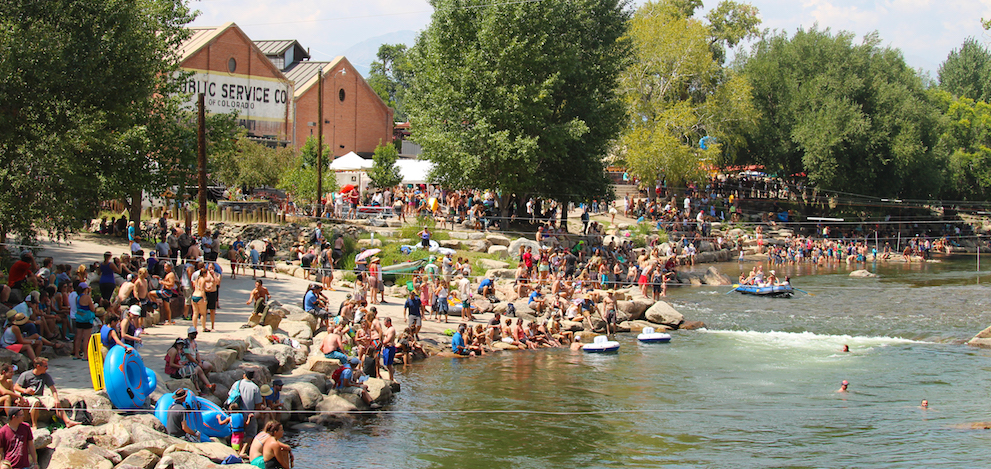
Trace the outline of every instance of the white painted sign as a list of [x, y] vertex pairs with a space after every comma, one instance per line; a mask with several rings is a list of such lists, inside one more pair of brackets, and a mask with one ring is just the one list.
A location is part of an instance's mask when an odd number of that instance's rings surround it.
[[232, 113], [237, 110], [239, 120], [282, 122], [286, 120], [290, 92], [288, 83], [275, 80], [237, 75], [196, 71], [181, 83], [180, 91], [191, 95], [186, 104], [188, 108], [195, 109], [198, 93], [204, 93], [206, 111], [210, 113]]

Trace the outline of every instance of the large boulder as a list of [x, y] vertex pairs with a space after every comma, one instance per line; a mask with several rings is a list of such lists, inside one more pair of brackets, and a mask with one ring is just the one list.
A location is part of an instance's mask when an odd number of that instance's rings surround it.
[[282, 359], [271, 354], [265, 354], [247, 353], [241, 358], [245, 362], [257, 365], [267, 370], [269, 374], [280, 373], [284, 366], [287, 372], [293, 365], [285, 366], [288, 361], [294, 359], [294, 354], [289, 346], [283, 346], [290, 349], [288, 356], [284, 350]]
[[365, 248], [382, 247], [382, 240], [377, 238], [373, 239], [358, 239], [357, 246], [361, 248]]
[[186, 442], [181, 442], [166, 448], [163, 454], [163, 459], [170, 454], [178, 452], [183, 452], [196, 454], [204, 457], [215, 463], [220, 463], [229, 456], [236, 453], [232, 448], [222, 443], [211, 441], [209, 442], [200, 442], [196, 443]]
[[314, 385], [322, 393], [326, 393], [327, 389], [327, 376], [321, 373], [311, 372], [300, 372], [298, 370], [293, 375], [287, 376], [282, 378], [285, 383], [305, 382]]
[[390, 382], [386, 380], [378, 378], [369, 378], [365, 383], [368, 388], [368, 392], [374, 402], [378, 402], [381, 403], [386, 402], [391, 398], [392, 394]]
[[517, 260], [519, 259], [519, 250], [520, 246], [526, 247], [530, 247], [534, 253], [539, 252], [540, 246], [536, 241], [525, 238], [518, 238], [510, 243], [508, 249], [510, 257]]
[[174, 451], [162, 457], [154, 469], [204, 469], [216, 467], [212, 460], [202, 455], [183, 451]]
[[298, 313], [294, 313], [286, 315], [285, 320], [288, 321], [298, 321], [305, 322], [309, 327], [311, 333], [317, 330], [319, 324], [319, 320], [314, 314], [303, 312]]
[[[707, 270], [703, 277], [703, 280], [706, 285], [718, 285], [722, 286], [729, 285], [733, 285], [729, 277], [721, 273], [714, 267], [710, 266]], [[714, 261], [714, 255], [713, 258]]]
[[869, 271], [864, 269], [859, 269], [861, 270], [856, 270], [850, 273], [849, 276], [855, 278], [873, 278], [878, 277], [878, 275]]
[[105, 391], [83, 390], [66, 391], [59, 395], [68, 407], [70, 407], [80, 401], [84, 401], [92, 418], [91, 425], [102, 425], [109, 422], [117, 413]]
[[489, 247], [488, 251], [487, 251], [489, 255], [492, 255], [499, 259], [506, 259], [508, 256], [508, 250], [507, 246], [500, 245], [496, 245]]
[[462, 244], [460, 240], [454, 239], [447, 240], [439, 240], [438, 243], [441, 247], [446, 248], [457, 250], [462, 249]]
[[302, 402], [298, 392], [296, 390], [283, 388], [283, 389], [280, 393], [280, 401], [286, 411], [280, 414], [280, 420], [285, 421], [291, 418], [295, 418], [297, 420], [304, 418]]
[[288, 320], [288, 319], [280, 322], [279, 329], [286, 333], [287, 336], [298, 340], [303, 339], [312, 339], [312, 333], [315, 328], [310, 326], [308, 322]]
[[211, 353], [206, 355], [205, 359], [213, 365], [213, 370], [219, 372], [228, 370], [230, 367], [237, 359], [238, 352], [234, 349], [216, 349]]
[[684, 320], [684, 316], [664, 301], [658, 301], [645, 312], [644, 316], [647, 321], [656, 324], [661, 324], [677, 328]]
[[113, 469], [114, 463], [98, 454], [94, 452], [78, 449], [64, 445], [62, 446], [57, 446], [51, 458], [47, 467], [50, 469]]
[[472, 242], [471, 246], [471, 252], [477, 252], [486, 253], [487, 251], [492, 245], [490, 241], [483, 239]]
[[244, 339], [221, 338], [216, 342], [216, 347], [220, 349], [230, 349], [236, 352], [239, 359], [246, 353], [249, 347], [248, 342]]
[[479, 259], [478, 263], [480, 267], [487, 270], [490, 269], [505, 269], [509, 267], [509, 264], [506, 262], [490, 259], [483, 258]]
[[319, 356], [311, 355], [304, 368], [313, 372], [320, 373], [329, 378], [342, 364], [338, 361], [339, 360], [326, 358], [320, 353]]
[[25, 355], [4, 348], [0, 348], [0, 361], [11, 363], [18, 366], [17, 370], [29, 370], [33, 369], [33, 366]]
[[494, 245], [499, 246], [504, 246], [508, 248], [511, 244], [511, 240], [507, 237], [499, 234], [489, 233], [484, 237]]
[[991, 326], [983, 330], [974, 337], [969, 341], [967, 343], [968, 345], [981, 348], [987, 348], [991, 349]]
[[317, 405], [322, 400], [323, 396], [318, 387], [309, 382], [294, 382], [296, 383], [285, 384], [284, 389], [288, 389], [295, 390], [299, 395], [302, 408], [306, 410], [313, 410]]
[[490, 269], [487, 273], [493, 276], [498, 279], [515, 279], [515, 269], [503, 268], [499, 269]]
[[159, 456], [147, 450], [142, 450], [135, 453], [122, 460], [118, 467], [133, 467], [143, 469], [153, 469], [161, 459]]

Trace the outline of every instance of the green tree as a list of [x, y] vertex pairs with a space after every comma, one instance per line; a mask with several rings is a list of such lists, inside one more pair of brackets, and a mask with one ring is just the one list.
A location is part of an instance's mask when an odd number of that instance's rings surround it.
[[230, 187], [244, 187], [249, 189], [262, 186], [275, 186], [279, 181], [281, 175], [288, 166], [296, 161], [296, 154], [290, 147], [271, 148], [253, 141], [246, 136], [246, 132], [242, 130], [232, 151], [214, 154], [209, 162], [212, 169], [211, 173], [214, 180], [221, 182]]
[[403, 44], [382, 44], [377, 53], [378, 61], [373, 61], [368, 79], [368, 83], [384, 102], [394, 109], [394, 117], [398, 122], [407, 120], [404, 98], [406, 90], [409, 86], [410, 66], [407, 56], [407, 46]]
[[939, 140], [936, 153], [947, 156], [947, 185], [944, 192], [947, 197], [956, 200], [987, 200], [991, 194], [991, 104], [964, 97], [955, 97], [945, 90], [933, 91], [935, 101], [943, 112], [945, 120]]
[[499, 192], [503, 217], [508, 217], [509, 199], [513, 194], [542, 196], [564, 202], [602, 197], [609, 191], [602, 161], [622, 124], [623, 107], [615, 93], [618, 76], [629, 49], [620, 40], [629, 14], [620, 0], [553, 0], [489, 4], [482, 0], [433, 0], [435, 10], [430, 24], [409, 54], [413, 74], [407, 100], [414, 140], [423, 146], [423, 157], [436, 165], [431, 178], [447, 187], [493, 189]]
[[831, 34], [828, 30], [799, 30], [791, 37], [781, 33], [769, 36], [760, 41], [749, 55], [742, 58], [742, 70], [752, 85], [755, 105], [761, 116], [757, 126], [746, 135], [747, 151], [738, 161], [765, 165], [768, 171], [780, 174], [807, 173], [810, 182], [822, 189], [888, 197], [927, 197], [936, 195], [942, 184], [942, 162], [933, 151], [939, 128], [939, 113], [929, 100], [920, 77], [904, 61], [899, 51], [881, 46], [877, 34], [867, 35], [861, 44], [854, 44], [852, 33]]
[[85, 217], [93, 215], [100, 199], [122, 192], [158, 187], [171, 176], [164, 173], [169, 161], [159, 162], [156, 158], [171, 152], [166, 148], [147, 146], [162, 143], [153, 132], [164, 122], [154, 113], [178, 110], [171, 78], [176, 71], [179, 44], [189, 33], [183, 26], [194, 18], [183, 0], [54, 0], [46, 2], [12, 0], [4, 2], [0, 25], [0, 104], [0, 183], [5, 189], [0, 197], [0, 240], [12, 232], [32, 237], [36, 228], [64, 234]]
[[398, 158], [398, 152], [393, 144], [383, 144], [376, 147], [373, 156], [373, 166], [367, 174], [377, 188], [386, 188], [395, 186], [402, 182], [402, 176], [399, 169], [395, 164]]
[[[317, 138], [311, 135], [307, 139], [304, 144], [300, 149], [299, 154], [301, 157], [300, 163], [303, 168], [317, 168], [318, 150], [318, 145]], [[328, 171], [330, 166], [334, 159], [333, 153], [331, 151], [329, 145], [324, 144], [323, 148], [322, 157], [323, 168], [324, 172]]]
[[[630, 21], [628, 37], [634, 49], [634, 58], [622, 76], [621, 85], [630, 123], [621, 140], [621, 151], [630, 170], [651, 185], [662, 177], [674, 186], [703, 177], [706, 165], [719, 164], [724, 149], [731, 149], [741, 144], [738, 131], [752, 124], [755, 114], [751, 102], [749, 84], [742, 76], [722, 67], [722, 51], [755, 34], [758, 21], [754, 7], [725, 1], [710, 13], [710, 25], [692, 17], [700, 1], [662, 1], [644, 4]], [[697, 144], [703, 136], [714, 136], [720, 143], [703, 150]]]
[[975, 39], [971, 37], [966, 39], [960, 49], [954, 49], [940, 66], [937, 74], [940, 87], [955, 96], [969, 98], [975, 100], [987, 101], [991, 100], [991, 52]]
[[[316, 168], [304, 166], [302, 155], [298, 155], [294, 161], [282, 172], [277, 187], [287, 192], [300, 207], [312, 207], [316, 202], [317, 183], [318, 179]], [[331, 171], [323, 171], [322, 176], [322, 191], [331, 192], [337, 189], [335, 173]]]

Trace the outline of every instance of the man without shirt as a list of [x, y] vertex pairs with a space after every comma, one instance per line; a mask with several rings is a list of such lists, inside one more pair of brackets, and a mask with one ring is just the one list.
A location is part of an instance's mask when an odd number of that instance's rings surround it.
[[324, 354], [326, 358], [338, 360], [342, 365], [348, 363], [348, 357], [343, 352], [343, 348], [341, 332], [342, 326], [338, 325], [331, 330], [324, 339], [320, 347], [320, 351]]
[[255, 288], [251, 292], [248, 299], [245, 304], [248, 305], [254, 303], [253, 313], [256, 314], [261, 315], [270, 297], [270, 294], [266, 287], [263, 286], [263, 281], [259, 279], [255, 279]]
[[383, 345], [382, 352], [382, 361], [389, 373], [389, 379], [395, 382], [394, 371], [394, 359], [396, 351], [396, 331], [392, 322], [392, 318], [386, 317], [384, 320], [385, 330], [383, 331], [382, 340]]

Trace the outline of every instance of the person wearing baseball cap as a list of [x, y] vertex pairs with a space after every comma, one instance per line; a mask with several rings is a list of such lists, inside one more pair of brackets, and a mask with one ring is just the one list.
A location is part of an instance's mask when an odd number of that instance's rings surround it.
[[842, 393], [847, 393], [848, 391], [848, 386], [849, 384], [847, 380], [843, 380], [841, 383], [841, 387], [835, 392]]
[[0, 450], [5, 461], [10, 463], [9, 467], [34, 469], [38, 468], [37, 455], [33, 442], [34, 437], [30, 426], [25, 423], [25, 412], [23, 407], [8, 407], [6, 411], [8, 419], [7, 424], [0, 428]]
[[187, 346], [184, 351], [187, 361], [194, 363], [203, 369], [204, 373], [209, 373], [213, 371], [213, 366], [211, 362], [203, 360], [200, 355], [196, 339], [198, 335], [198, 329], [194, 326], [190, 326], [187, 330]]

